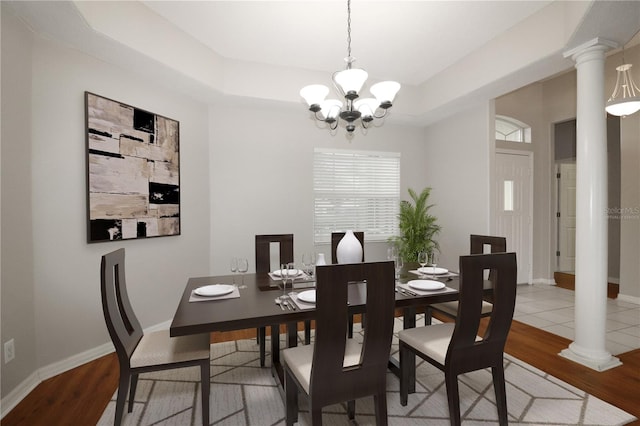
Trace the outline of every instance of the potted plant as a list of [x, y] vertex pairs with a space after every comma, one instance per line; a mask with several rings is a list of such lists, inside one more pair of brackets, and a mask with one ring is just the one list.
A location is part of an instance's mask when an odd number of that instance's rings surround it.
[[389, 239], [396, 247], [405, 264], [410, 263], [417, 264], [418, 258], [418, 253], [423, 251], [430, 253], [440, 248], [435, 238], [442, 228], [436, 223], [437, 218], [429, 213], [430, 208], [434, 206], [427, 203], [432, 188], [428, 187], [423, 189], [421, 193], [417, 194], [413, 189], [409, 188], [408, 191], [412, 201], [402, 200], [400, 203], [400, 211], [398, 215], [400, 235]]

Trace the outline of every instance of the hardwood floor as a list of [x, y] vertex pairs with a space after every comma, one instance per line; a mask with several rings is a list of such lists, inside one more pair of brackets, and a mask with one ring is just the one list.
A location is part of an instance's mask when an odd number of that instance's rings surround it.
[[[118, 377], [118, 363], [115, 354], [110, 354], [45, 381], [38, 386], [16, 407], [1, 420], [3, 426], [23, 425], [27, 426], [50, 425], [89, 425], [96, 424], [117, 387]], [[516, 321], [514, 320], [506, 348], [506, 352], [540, 369], [628, 412], [640, 419], [640, 349], [619, 355], [623, 365], [604, 372], [597, 372], [565, 359], [557, 355], [561, 350], [566, 348], [571, 341]], [[212, 333], [212, 342], [241, 339], [255, 336], [255, 329], [222, 333]], [[635, 421], [631, 425], [640, 426], [640, 421]]]

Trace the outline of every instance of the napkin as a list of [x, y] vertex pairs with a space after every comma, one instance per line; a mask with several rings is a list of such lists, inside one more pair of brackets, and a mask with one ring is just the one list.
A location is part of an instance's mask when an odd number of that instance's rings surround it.
[[239, 289], [235, 285], [232, 292], [224, 295], [218, 296], [202, 296], [195, 294], [195, 289], [191, 291], [190, 297], [189, 298], [189, 302], [214, 301], [228, 299], [236, 298], [240, 297]]

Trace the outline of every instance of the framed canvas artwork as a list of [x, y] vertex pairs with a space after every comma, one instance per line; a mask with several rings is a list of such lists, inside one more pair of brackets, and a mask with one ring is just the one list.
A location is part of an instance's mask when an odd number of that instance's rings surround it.
[[86, 121], [88, 207], [88, 243], [96, 242], [180, 235], [180, 207], [179, 122], [138, 108], [85, 91]]

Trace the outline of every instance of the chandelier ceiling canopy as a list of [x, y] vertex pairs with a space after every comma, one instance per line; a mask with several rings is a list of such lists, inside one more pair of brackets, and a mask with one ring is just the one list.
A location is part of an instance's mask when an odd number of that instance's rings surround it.
[[400, 83], [393, 81], [383, 81], [370, 86], [370, 92], [375, 97], [361, 98], [360, 93], [368, 77], [368, 73], [362, 69], [353, 67], [355, 59], [351, 54], [351, 0], [347, 0], [347, 46], [346, 69], [333, 73], [332, 80], [337, 92], [344, 98], [344, 102], [337, 99], [325, 99], [329, 93], [329, 87], [319, 84], [308, 85], [301, 89], [300, 94], [308, 104], [309, 108], [315, 115], [315, 119], [327, 123], [331, 130], [338, 128], [339, 118], [346, 122], [346, 129], [350, 134], [354, 131], [359, 120], [364, 129], [375, 119], [380, 119], [385, 116], [400, 88]]

